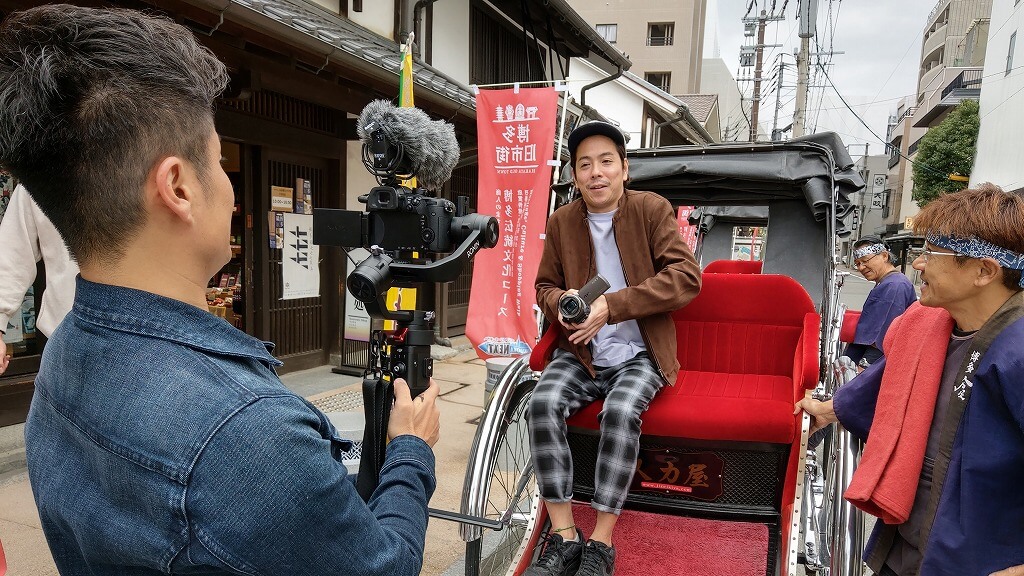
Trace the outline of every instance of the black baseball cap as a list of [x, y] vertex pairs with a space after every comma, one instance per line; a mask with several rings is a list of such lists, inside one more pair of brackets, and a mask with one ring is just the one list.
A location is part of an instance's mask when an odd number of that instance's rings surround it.
[[596, 135], [600, 135], [608, 137], [616, 144], [623, 147], [626, 145], [625, 138], [622, 131], [617, 127], [612, 124], [598, 120], [594, 120], [580, 125], [571, 132], [568, 138], [568, 147], [571, 157], [575, 158], [576, 150], [579, 144], [586, 138]]

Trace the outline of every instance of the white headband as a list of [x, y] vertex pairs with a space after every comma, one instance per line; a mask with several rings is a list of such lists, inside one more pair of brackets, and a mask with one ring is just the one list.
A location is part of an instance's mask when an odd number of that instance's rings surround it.
[[854, 259], [856, 260], [864, 257], [879, 254], [888, 250], [886, 248], [883, 244], [876, 243], [856, 248], [854, 251]]

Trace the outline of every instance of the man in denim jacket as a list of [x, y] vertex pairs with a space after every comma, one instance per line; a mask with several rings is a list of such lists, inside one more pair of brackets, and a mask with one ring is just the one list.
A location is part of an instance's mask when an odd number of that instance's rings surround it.
[[26, 430], [29, 475], [47, 540], [61, 574], [361, 574], [416, 575], [421, 570], [429, 498], [435, 487], [433, 444], [438, 439], [437, 384], [413, 401], [405, 384], [399, 379], [380, 485], [367, 504], [360, 499], [337, 457], [341, 444], [325, 416], [280, 384], [268, 345], [246, 335], [206, 311], [205, 290], [209, 278], [228, 261], [233, 191], [220, 162], [220, 143], [213, 124], [213, 102], [227, 82], [224, 66], [183, 27], [165, 19], [125, 10], [104, 10], [50, 5], [11, 15], [0, 28], [0, 163], [22, 180], [61, 234], [81, 267], [73, 311], [53, 334], [42, 360]]

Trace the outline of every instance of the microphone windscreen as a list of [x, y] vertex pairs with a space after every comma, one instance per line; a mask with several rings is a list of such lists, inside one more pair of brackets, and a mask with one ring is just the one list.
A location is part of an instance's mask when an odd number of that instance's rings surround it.
[[372, 132], [380, 131], [389, 142], [402, 145], [406, 156], [421, 187], [431, 190], [438, 190], [450, 177], [452, 171], [459, 160], [460, 152], [453, 125], [443, 121], [434, 121], [423, 111], [415, 107], [399, 108], [384, 100], [375, 100], [366, 106], [360, 115], [356, 131], [364, 143], [370, 141]]
[[390, 127], [395, 124], [393, 113], [395, 107], [386, 100], [374, 100], [365, 106], [360, 114], [357, 125], [357, 134], [364, 143], [370, 143], [372, 133], [379, 129], [390, 131]]

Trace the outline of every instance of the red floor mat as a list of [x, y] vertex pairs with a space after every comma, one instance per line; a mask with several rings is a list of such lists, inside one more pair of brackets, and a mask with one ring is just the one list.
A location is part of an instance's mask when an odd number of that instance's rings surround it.
[[[617, 555], [615, 573], [620, 576], [676, 576], [684, 574], [704, 574], [728, 576], [762, 576], [766, 573], [767, 563], [768, 533], [767, 526], [760, 524], [697, 519], [632, 511], [622, 512], [615, 529], [614, 540]], [[573, 510], [576, 523], [589, 537], [595, 523], [596, 513], [589, 505], [574, 503]]]

